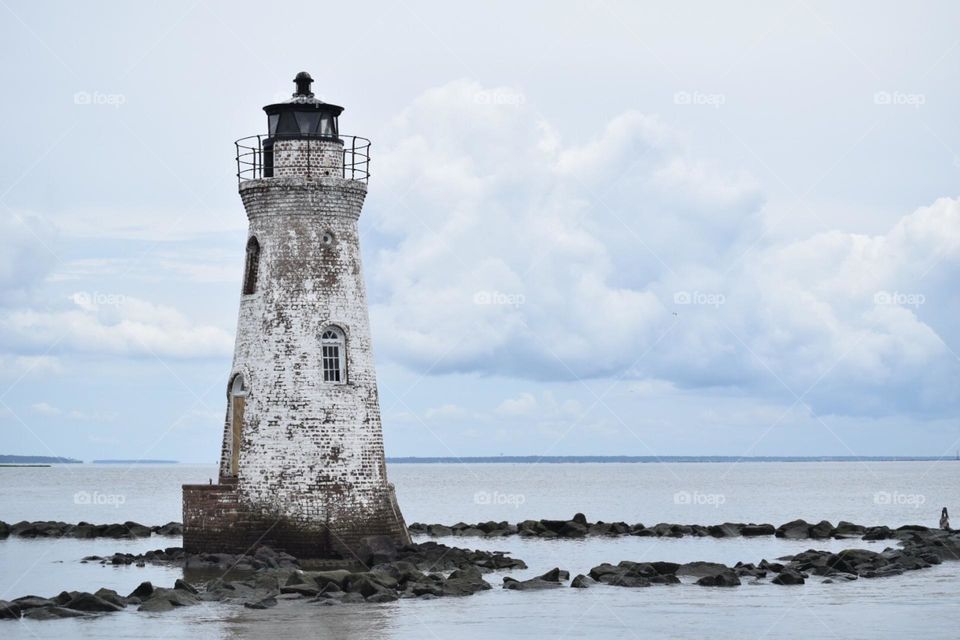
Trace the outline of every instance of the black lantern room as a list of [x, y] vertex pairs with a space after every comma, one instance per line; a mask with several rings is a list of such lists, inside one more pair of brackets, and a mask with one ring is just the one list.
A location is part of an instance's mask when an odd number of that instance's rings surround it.
[[265, 106], [264, 110], [268, 117], [268, 134], [270, 139], [297, 138], [322, 138], [338, 140], [338, 118], [344, 107], [326, 103], [316, 98], [311, 90], [312, 78], [309, 73], [302, 71], [295, 76], [296, 91], [291, 99], [285, 102]]

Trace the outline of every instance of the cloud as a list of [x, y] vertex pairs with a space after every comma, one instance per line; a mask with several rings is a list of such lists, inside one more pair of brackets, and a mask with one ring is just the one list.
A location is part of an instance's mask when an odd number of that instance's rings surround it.
[[465, 419], [469, 416], [469, 412], [464, 408], [452, 403], [448, 403], [438, 407], [428, 408], [425, 413], [425, 419], [430, 420], [435, 420], [448, 421]]
[[477, 100], [478, 95], [518, 95], [518, 91], [458, 81], [426, 92], [398, 117], [378, 159], [378, 181], [371, 189], [367, 213], [386, 242], [372, 262], [372, 318], [380, 352], [409, 367], [434, 373], [467, 372], [547, 381], [624, 375], [637, 380], [654, 379], [677, 389], [722, 387], [810, 405], [818, 412], [877, 415], [909, 410], [941, 416], [960, 407], [956, 386], [957, 302], [951, 292], [960, 255], [960, 201], [948, 197], [906, 215], [885, 234], [870, 236], [834, 231], [787, 241], [769, 233], [763, 194], [751, 175], [723, 170], [689, 152], [683, 136], [653, 116], [630, 112], [615, 117], [578, 143], [569, 143], [532, 107], [520, 101]]
[[49, 417], [60, 417], [71, 420], [87, 422], [106, 422], [115, 420], [118, 415], [116, 412], [88, 412], [75, 409], [69, 410], [64, 410], [49, 403], [45, 402], [39, 402], [30, 405], [30, 409], [36, 414]]
[[194, 324], [176, 309], [120, 294], [94, 294], [79, 291], [73, 295], [68, 304], [56, 310], [16, 309], [0, 314], [0, 339], [11, 349], [44, 351], [54, 346], [58, 352], [67, 351], [80, 353], [181, 358], [221, 357], [232, 353], [233, 339], [229, 333], [218, 327]]
[[0, 379], [7, 380], [14, 380], [28, 377], [35, 378], [61, 374], [65, 370], [60, 358], [49, 355], [26, 355], [0, 354]]
[[0, 307], [9, 305], [22, 304], [37, 285], [42, 282], [57, 261], [55, 250], [57, 237], [56, 229], [39, 216], [15, 212], [5, 209], [0, 217]]
[[538, 405], [536, 398], [530, 393], [525, 392], [520, 394], [517, 398], [509, 398], [504, 400], [496, 409], [496, 413], [502, 415], [517, 416], [528, 415], [532, 413], [537, 409]]
[[31, 404], [31, 410], [39, 415], [52, 416], [58, 416], [64, 413], [60, 409], [45, 402]]

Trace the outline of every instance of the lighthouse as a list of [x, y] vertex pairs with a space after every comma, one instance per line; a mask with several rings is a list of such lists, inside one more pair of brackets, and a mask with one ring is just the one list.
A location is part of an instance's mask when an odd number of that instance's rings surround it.
[[399, 545], [410, 540], [386, 472], [377, 386], [359, 244], [358, 221], [367, 191], [371, 143], [363, 138], [339, 134], [339, 118], [344, 108], [324, 102], [313, 94], [311, 75], [301, 71], [294, 80], [297, 89], [290, 100], [266, 106], [267, 133], [236, 141], [239, 193], [249, 221], [233, 363], [226, 384], [226, 408], [218, 483], [183, 486], [184, 548], [189, 552], [245, 552], [262, 543], [303, 558], [350, 558], [367, 536], [387, 536]]

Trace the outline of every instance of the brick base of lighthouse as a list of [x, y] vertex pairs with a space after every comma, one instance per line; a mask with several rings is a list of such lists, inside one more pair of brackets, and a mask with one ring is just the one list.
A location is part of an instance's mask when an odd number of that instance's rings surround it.
[[183, 547], [187, 553], [250, 553], [257, 545], [265, 545], [300, 558], [313, 559], [355, 559], [364, 538], [371, 536], [387, 536], [398, 544], [410, 543], [409, 534], [391, 491], [381, 509], [360, 514], [339, 515], [334, 526], [326, 526], [315, 521], [300, 521], [288, 515], [278, 515], [245, 502], [232, 482], [212, 485], [183, 485], [183, 514], [184, 532]]

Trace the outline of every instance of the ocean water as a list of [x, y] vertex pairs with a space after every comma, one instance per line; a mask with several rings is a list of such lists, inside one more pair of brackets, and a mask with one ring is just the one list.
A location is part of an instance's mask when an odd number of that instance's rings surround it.
[[[837, 550], [853, 546], [882, 550], [891, 542], [832, 541], [789, 541], [777, 539], [624, 538], [544, 541], [512, 537], [500, 539], [454, 538], [440, 540], [457, 546], [508, 551], [527, 562], [529, 570], [486, 575], [495, 589], [465, 598], [327, 607], [283, 600], [276, 608], [260, 611], [213, 603], [157, 615], [129, 611], [92, 618], [54, 621], [0, 621], [1, 638], [264, 638], [287, 637], [356, 638], [607, 637], [835, 637], [840, 638], [957, 637], [960, 626], [960, 561], [889, 578], [825, 585], [817, 577], [800, 586], [748, 585], [726, 590], [680, 585], [633, 589], [600, 586], [584, 590], [566, 588], [536, 592], [503, 591], [499, 586], [504, 574], [523, 579], [559, 566], [575, 576], [602, 562], [641, 560], [756, 562], [812, 548]], [[729, 521], [782, 523], [797, 518], [889, 525], [922, 524], [935, 527], [941, 506], [951, 507], [960, 516], [960, 462], [907, 462], [584, 464], [397, 464], [388, 468], [407, 522], [451, 523], [536, 518], [568, 518], [581, 511], [591, 520], [713, 524]], [[0, 519], [162, 523], [180, 520], [180, 484], [205, 482], [217, 472], [212, 465], [105, 466], [70, 465], [45, 468], [0, 468]], [[108, 567], [79, 561], [85, 556], [180, 545], [180, 539], [155, 537], [139, 540], [30, 540], [11, 538], [0, 542], [0, 599], [109, 587], [126, 594], [143, 580], [170, 587], [181, 571], [162, 567]]]

